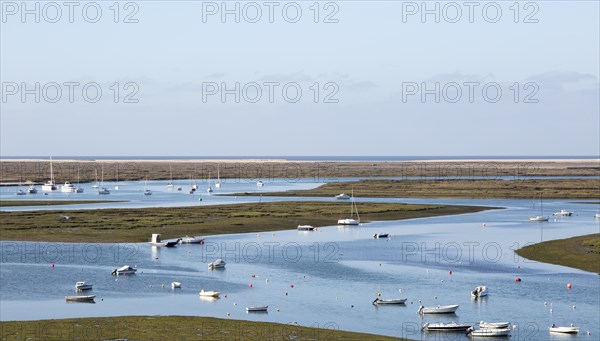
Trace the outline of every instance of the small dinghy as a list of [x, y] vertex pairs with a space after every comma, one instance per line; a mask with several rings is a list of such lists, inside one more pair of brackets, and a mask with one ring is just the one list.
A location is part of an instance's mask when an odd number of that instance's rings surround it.
[[480, 329], [474, 330], [473, 329], [468, 331], [468, 334], [473, 337], [498, 337], [509, 336], [510, 329], [508, 328], [484, 328]]
[[552, 333], [558, 333], [573, 334], [577, 334], [579, 331], [579, 327], [577, 327], [572, 324], [569, 326], [561, 327], [563, 326], [557, 326], [553, 324], [553, 325], [549, 327], [549, 331]]
[[481, 321], [479, 325], [480, 328], [483, 329], [497, 329], [508, 328], [510, 324], [510, 322], [487, 322]]
[[572, 216], [573, 212], [562, 209], [560, 211], [556, 212], [553, 213], [553, 216]]
[[380, 238], [389, 238], [390, 235], [388, 233], [384, 233], [382, 234], [375, 234], [374, 233], [373, 238], [377, 239]]
[[450, 322], [452, 323], [427, 323], [423, 325], [422, 329], [426, 331], [443, 331], [462, 332], [466, 331], [471, 328], [472, 328], [472, 325], [465, 324], [461, 324], [454, 322]]
[[123, 266], [123, 267], [116, 269], [113, 270], [112, 275], [133, 274], [136, 274], [134, 273], [138, 270], [137, 269], [127, 265]]
[[488, 294], [488, 290], [486, 286], [477, 286], [471, 293], [471, 297], [476, 299], [477, 298], [486, 297]]
[[248, 312], [267, 312], [268, 308], [268, 306], [255, 306], [253, 307], [247, 307], [246, 310]]
[[407, 299], [382, 299], [376, 298], [372, 303], [375, 305], [400, 305], [405, 304], [405, 303]]
[[77, 281], [75, 287], [77, 291], [81, 291], [90, 290], [93, 288], [93, 284], [88, 283], [84, 281], [79, 281], [78, 283]]
[[186, 237], [181, 238], [180, 242], [182, 243], [180, 244], [200, 244], [204, 243], [204, 239], [196, 237], [184, 236]]
[[221, 259], [218, 259], [213, 262], [208, 264], [208, 268], [211, 270], [218, 269], [224, 269], [226, 264], [226, 262]]
[[172, 289], [181, 288], [181, 285], [183, 285], [179, 282], [172, 282], [171, 285]]
[[311, 225], [298, 225], [297, 230], [300, 231], [314, 231], [315, 229], [316, 228]]
[[199, 296], [204, 297], [208, 297], [217, 298], [220, 296], [220, 292], [216, 291], [207, 291], [201, 290], [199, 294]]
[[455, 313], [459, 306], [460, 305], [447, 305], [445, 306], [440, 306], [428, 307], [420, 306], [418, 312], [420, 314], [441, 314], [448, 313], [446, 314]]
[[96, 296], [94, 295], [79, 295], [77, 296], [65, 296], [66, 301], [69, 302], [93, 302]]

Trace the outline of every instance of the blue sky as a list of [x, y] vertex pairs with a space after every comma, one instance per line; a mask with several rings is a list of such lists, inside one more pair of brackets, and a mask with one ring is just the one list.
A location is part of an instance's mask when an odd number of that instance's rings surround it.
[[[430, 14], [423, 23], [419, 14], [402, 18], [411, 2], [334, 2], [335, 8], [320, 3], [319, 23], [314, 23], [313, 2], [298, 2], [303, 14], [297, 23], [287, 23], [278, 9], [292, 2], [278, 2], [271, 24], [265, 12], [259, 23], [234, 22], [231, 15], [223, 23], [218, 15], [202, 18], [208, 2], [135, 1], [138, 23], [113, 23], [112, 2], [101, 2], [102, 16], [97, 23], [86, 23], [76, 7], [73, 24], [67, 20], [66, 12], [57, 23], [34, 23], [30, 15], [23, 24], [19, 15], [8, 15], [3, 1], [0, 61], [3, 90], [0, 147], [1, 156], [20, 155], [598, 155], [600, 151], [599, 68], [599, 6], [597, 1], [538, 1], [533, 9], [520, 2], [518, 24], [510, 2], [478, 2], [471, 24], [464, 6], [462, 19], [453, 24], [443, 13], [438, 24]], [[34, 102], [31, 94], [23, 104], [19, 94], [7, 95], [7, 83], [27, 85], [71, 82], [98, 83], [103, 92], [101, 100], [90, 104], [77, 94], [71, 104], [64, 95], [58, 103]], [[231, 94], [223, 104], [218, 93], [201, 99], [207, 83], [233, 87], [236, 82], [242, 86], [255, 82], [264, 93], [260, 101], [235, 103]], [[463, 96], [455, 104], [428, 94], [423, 103], [420, 92], [405, 98], [408, 84], [435, 88], [436, 83], [453, 93], [450, 84], [459, 84]], [[121, 89], [118, 103], [113, 102], [112, 84], [136, 83], [138, 103], [123, 103], [124, 96], [133, 88]], [[289, 103], [277, 91], [290, 82], [299, 85], [303, 95], [297, 103]], [[480, 9], [489, 4], [498, 4], [503, 12], [496, 23], [487, 23]], [[503, 90], [498, 102], [489, 103], [480, 92], [488, 84]], [[273, 103], [266, 100], [267, 82], [279, 83]], [[468, 99], [465, 83], [476, 85], [472, 104]], [[323, 23], [324, 17], [335, 9], [337, 23]], [[523, 23], [525, 16], [534, 12], [538, 23]], [[325, 95], [334, 93], [338, 103], [323, 103]], [[320, 88], [318, 103], [314, 103], [314, 83]], [[132, 10], [120, 8], [120, 22]], [[524, 103], [527, 95], [538, 103]], [[520, 94], [515, 104], [515, 82]]]

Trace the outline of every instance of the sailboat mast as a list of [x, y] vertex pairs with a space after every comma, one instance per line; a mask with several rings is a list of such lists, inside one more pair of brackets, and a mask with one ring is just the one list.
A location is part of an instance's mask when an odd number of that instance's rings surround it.
[[53, 170], [52, 157], [50, 157], [50, 166], [51, 180], [50, 178], [51, 183], [55, 183], [54, 182]]

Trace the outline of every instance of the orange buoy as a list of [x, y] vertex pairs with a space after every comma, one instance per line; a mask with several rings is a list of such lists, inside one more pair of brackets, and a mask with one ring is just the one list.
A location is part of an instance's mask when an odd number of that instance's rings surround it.
[[515, 277], [515, 282], [521, 282], [521, 278], [517, 277], [516, 279]]
[[572, 289], [572, 287], [571, 283], [568, 283], [567, 286], [568, 289]]
[[251, 289], [253, 287], [252, 283], [250, 283], [249, 286]]

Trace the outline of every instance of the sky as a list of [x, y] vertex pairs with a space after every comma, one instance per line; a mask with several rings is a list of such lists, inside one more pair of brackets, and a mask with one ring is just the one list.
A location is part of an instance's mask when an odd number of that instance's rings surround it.
[[381, 1], [285, 2], [228, 2], [225, 9], [220, 2], [176, 1], [134, 1], [114, 6], [112, 1], [76, 2], [72, 10], [58, 2], [59, 9], [42, 2], [2, 2], [0, 28], [0, 75], [2, 86], [0, 121], [0, 153], [2, 157], [29, 155], [198, 156], [288, 155], [292, 156], [413, 155], [600, 155], [600, 10], [598, 1], [563, 1], [477, 2], [470, 8], [462, 2], [423, 2]]

